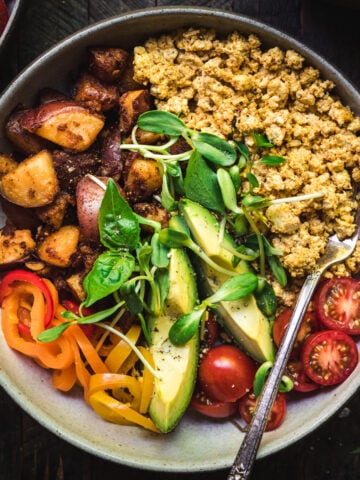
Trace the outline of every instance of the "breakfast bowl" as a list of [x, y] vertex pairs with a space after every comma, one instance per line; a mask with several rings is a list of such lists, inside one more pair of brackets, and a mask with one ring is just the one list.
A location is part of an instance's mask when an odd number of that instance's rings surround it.
[[[103, 459], [133, 467], [161, 471], [186, 472], [207, 471], [225, 468], [231, 466], [244, 434], [235, 422], [210, 419], [189, 409], [173, 432], [161, 435], [135, 427], [114, 425], [101, 419], [85, 404], [82, 393], [76, 389], [68, 393], [61, 393], [52, 387], [50, 373], [32, 361], [10, 349], [0, 332], [0, 384], [24, 410], [50, 431], [74, 445]], [[273, 28], [250, 18], [215, 9], [184, 7], [168, 7], [135, 11], [107, 19], [90, 26], [65, 39], [39, 57], [15, 79], [0, 99], [1, 122], [0, 131], [4, 132], [7, 116], [20, 104], [33, 106], [41, 89], [48, 88], [64, 92], [68, 91], [78, 71], [86, 60], [86, 51], [89, 46], [118, 47], [128, 50], [145, 42], [148, 38], [181, 28], [196, 27], [215, 29], [220, 36], [236, 31], [245, 35], [256, 34], [264, 46], [296, 51], [305, 58], [307, 63], [320, 71], [322, 77], [335, 83], [337, 94], [356, 114], [360, 114], [360, 95], [339, 71], [300, 42]], [[352, 375], [339, 386], [324, 389], [298, 397], [290, 397], [286, 420], [279, 428], [264, 435], [259, 451], [259, 457], [264, 457], [285, 448], [311, 432], [332, 416], [340, 407], [356, 393], [360, 385], [359, 364]], [[13, 150], [3, 132], [0, 136], [0, 150], [8, 154]], [[6, 219], [2, 213], [2, 225]]]

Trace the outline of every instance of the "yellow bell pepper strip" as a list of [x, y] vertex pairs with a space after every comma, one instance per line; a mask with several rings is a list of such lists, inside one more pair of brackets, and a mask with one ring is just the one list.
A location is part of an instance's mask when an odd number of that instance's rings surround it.
[[141, 394], [141, 385], [136, 378], [132, 377], [128, 375], [112, 373], [106, 374], [96, 374], [92, 375], [90, 379], [89, 390], [89, 396], [98, 391], [113, 390], [117, 390], [116, 391], [124, 389], [130, 391], [130, 397], [128, 394], [126, 398], [132, 397], [132, 400], [128, 401], [130, 405], [133, 409], [138, 410], [140, 404]]
[[[154, 378], [152, 374], [149, 369], [144, 366], [142, 381], [142, 391], [140, 404], [139, 409], [139, 413], [147, 413], [148, 409], [153, 393], [154, 383]], [[139, 346], [139, 349], [149, 364], [155, 369], [155, 363], [151, 354], [145, 347]]]
[[151, 419], [139, 413], [127, 405], [110, 396], [109, 394], [104, 391], [98, 391], [89, 396], [89, 402], [95, 412], [107, 421], [118, 424], [128, 424], [128, 422], [141, 426], [156, 433], [160, 433]]
[[[131, 348], [124, 340], [120, 340], [111, 351], [106, 358], [105, 363], [109, 370], [110, 371], [115, 373], [119, 371], [124, 362], [132, 352]], [[140, 336], [141, 332], [141, 327], [137, 325], [132, 325], [126, 334], [127, 338], [135, 344], [138, 340]]]

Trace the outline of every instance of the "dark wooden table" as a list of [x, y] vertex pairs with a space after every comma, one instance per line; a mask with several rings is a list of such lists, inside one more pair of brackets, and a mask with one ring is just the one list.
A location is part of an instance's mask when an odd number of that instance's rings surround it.
[[[103, 0], [26, 0], [21, 15], [12, 36], [0, 58], [0, 90], [6, 87], [17, 73], [51, 45], [80, 28], [103, 18], [135, 9], [168, 4], [177, 5], [181, 4], [216, 7], [245, 14], [266, 22], [292, 35], [312, 48], [338, 67], [360, 89], [360, 29], [359, 22], [360, 8], [344, 6], [358, 2], [360, 7], [360, 0], [338, 0], [339, 7], [334, 0], [224, 0], [183, 2], [179, 1]], [[171, 474], [138, 470], [107, 462], [84, 452], [65, 442], [43, 428], [19, 408], [0, 387], [0, 480], [94, 480], [112, 478], [155, 480], [178, 480], [193, 479], [222, 480], [226, 478], [227, 471], [193, 474]], [[258, 461], [253, 474], [253, 480], [360, 480], [360, 391], [328, 422], [302, 440], [283, 451]]]

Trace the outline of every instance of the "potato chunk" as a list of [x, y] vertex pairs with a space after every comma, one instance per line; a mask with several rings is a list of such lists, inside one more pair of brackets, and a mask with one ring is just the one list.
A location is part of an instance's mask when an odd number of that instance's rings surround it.
[[120, 48], [98, 47], [88, 49], [89, 57], [89, 69], [93, 75], [94, 75], [99, 79], [107, 83], [113, 83], [119, 80], [123, 73], [127, 65], [129, 54], [128, 52]]
[[119, 123], [121, 132], [125, 133], [129, 133], [130, 131], [135, 125], [140, 114], [151, 109], [151, 97], [149, 91], [143, 89], [141, 90], [130, 91], [121, 95], [119, 100], [120, 112]]
[[104, 125], [104, 118], [101, 114], [93, 112], [85, 107], [76, 102], [64, 100], [51, 102], [42, 105], [25, 113], [20, 119], [21, 126], [28, 132], [33, 133], [58, 145], [76, 151], [82, 151], [87, 149], [95, 140], [98, 134], [102, 129]]
[[160, 190], [162, 182], [162, 178], [159, 171], [156, 160], [147, 160], [140, 156], [138, 156], [132, 160], [129, 167], [124, 185], [124, 191], [127, 199], [132, 202], [140, 202], [147, 199]]
[[31, 231], [26, 229], [27, 230], [14, 230], [13, 232], [5, 233], [4, 231], [0, 231], [0, 264], [3, 265], [9, 264], [20, 261], [26, 258], [35, 248], [36, 244], [31, 235]]
[[64, 268], [70, 266], [71, 262], [71, 256], [76, 252], [80, 234], [79, 228], [72, 225], [66, 225], [61, 228], [47, 237], [41, 243], [38, 248], [38, 255], [41, 260], [48, 264]]
[[0, 184], [0, 192], [8, 201], [27, 208], [40, 207], [51, 203], [58, 191], [58, 183], [51, 155], [47, 150], [43, 150], [35, 155], [27, 158], [14, 169], [2, 177]]
[[115, 85], [106, 85], [102, 83], [95, 77], [85, 72], [84, 72], [79, 79], [74, 88], [74, 100], [92, 109], [100, 112], [109, 110], [116, 106], [118, 102], [118, 91]]
[[17, 163], [13, 158], [8, 155], [0, 153], [0, 178], [3, 177], [3, 176], [16, 168], [18, 164]]

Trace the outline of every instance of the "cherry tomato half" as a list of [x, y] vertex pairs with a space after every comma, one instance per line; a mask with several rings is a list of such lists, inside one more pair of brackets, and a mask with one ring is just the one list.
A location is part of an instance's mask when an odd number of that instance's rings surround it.
[[334, 330], [323, 330], [310, 335], [304, 342], [302, 353], [302, 361], [305, 373], [312, 381], [325, 386], [338, 384], [344, 381], [352, 372], [355, 368], [358, 362], [358, 352], [356, 344], [352, 338], [343, 332]]
[[[287, 409], [286, 400], [286, 395], [282, 393], [278, 393], [276, 397], [271, 411], [268, 420], [265, 431], [270, 431], [275, 429], [279, 427], [283, 422], [285, 418]], [[250, 423], [254, 414], [256, 406], [257, 399], [253, 393], [249, 393], [241, 399], [240, 398], [239, 405], [239, 411], [240, 415], [244, 421], [248, 424]]]
[[[306, 312], [300, 326], [291, 354], [291, 358], [298, 358], [300, 351], [302, 345], [306, 337], [313, 333], [319, 329], [319, 323], [316, 318], [315, 314], [312, 312]], [[273, 327], [273, 336], [275, 344], [279, 347], [286, 330], [292, 315], [294, 309], [287, 309], [278, 315], [274, 322]]]
[[350, 335], [356, 335], [360, 334], [360, 282], [354, 278], [346, 277], [334, 277], [323, 282], [314, 298], [314, 308], [321, 324], [326, 328], [342, 331]]
[[237, 347], [232, 345], [219, 345], [209, 350], [200, 363], [198, 375], [199, 383], [201, 388], [209, 398], [221, 402], [235, 402], [249, 391], [252, 387], [254, 378], [256, 371], [256, 366], [252, 359]]
[[213, 418], [227, 418], [235, 414], [238, 410], [238, 406], [236, 402], [223, 402], [213, 401], [207, 398], [205, 394], [199, 390], [196, 390], [193, 395], [191, 400], [191, 404], [192, 408], [203, 415]]
[[319, 389], [320, 385], [314, 382], [305, 374], [303, 365], [301, 360], [294, 359], [289, 361], [286, 368], [286, 375], [290, 377], [294, 381], [293, 390], [295, 391], [304, 392], [304, 393], [313, 391]]

